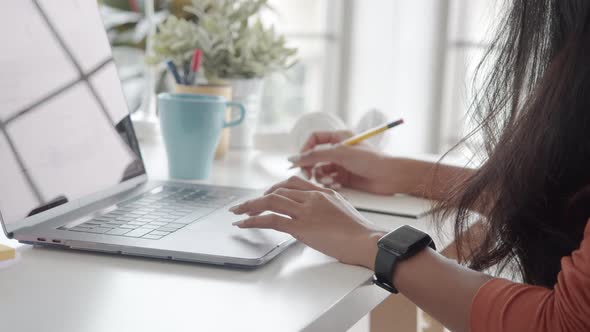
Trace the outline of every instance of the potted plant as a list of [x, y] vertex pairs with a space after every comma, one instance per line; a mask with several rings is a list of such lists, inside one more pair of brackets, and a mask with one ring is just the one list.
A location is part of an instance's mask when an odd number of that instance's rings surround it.
[[287, 47], [285, 38], [275, 32], [273, 27], [266, 27], [260, 20], [260, 11], [269, 8], [267, 0], [193, 0], [191, 4], [184, 7], [184, 11], [190, 15], [183, 17], [170, 16], [160, 25], [152, 41], [152, 54], [149, 61], [158, 63], [171, 58], [179, 68], [186, 68], [190, 62], [195, 48], [201, 49], [203, 56], [203, 77], [209, 85], [229, 84], [232, 88], [232, 99], [247, 106], [248, 116], [243, 125], [232, 129], [230, 146], [234, 148], [248, 148], [253, 146], [253, 139], [262, 97], [262, 79], [270, 73], [287, 69], [294, 64], [296, 49]]

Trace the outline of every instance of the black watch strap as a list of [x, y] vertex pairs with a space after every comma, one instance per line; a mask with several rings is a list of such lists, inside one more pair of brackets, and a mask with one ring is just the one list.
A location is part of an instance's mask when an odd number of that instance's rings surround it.
[[392, 281], [394, 270], [399, 261], [411, 257], [420, 251], [428, 247], [436, 250], [435, 244], [427, 234], [408, 225], [404, 225], [381, 238], [378, 243], [378, 249], [375, 261], [375, 273], [373, 279], [374, 283], [392, 293], [397, 294], [398, 292]]
[[379, 249], [377, 253], [376, 260], [375, 268], [375, 272], [373, 280], [375, 284], [394, 294], [398, 294], [398, 290], [394, 287], [391, 279], [393, 274], [393, 270], [396, 264], [398, 257], [388, 251]]

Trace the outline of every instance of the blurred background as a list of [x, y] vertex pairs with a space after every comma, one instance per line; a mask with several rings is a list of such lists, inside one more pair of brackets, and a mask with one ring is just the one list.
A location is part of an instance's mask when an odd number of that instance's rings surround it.
[[[406, 124], [391, 133], [387, 149], [390, 153], [442, 153], [458, 141], [466, 131], [466, 112], [469, 105], [473, 70], [488, 45], [488, 33], [497, 21], [500, 5], [498, 1], [479, 0], [269, 0], [269, 8], [260, 12], [261, 20], [285, 36], [288, 45], [297, 49], [297, 63], [288, 70], [265, 75], [256, 138], [257, 144], [266, 148], [279, 147], [299, 117], [308, 112], [328, 112], [340, 118], [349, 126], [353, 126], [366, 111], [376, 109], [386, 113], [389, 118], [404, 117]], [[192, 1], [154, 1], [154, 15], [146, 19], [146, 2], [139, 0], [100, 0], [102, 15], [112, 44], [130, 108], [136, 110], [141, 108], [144, 90], [151, 88], [146, 84], [144, 59], [147, 35], [170, 14], [182, 14], [182, 7]]]

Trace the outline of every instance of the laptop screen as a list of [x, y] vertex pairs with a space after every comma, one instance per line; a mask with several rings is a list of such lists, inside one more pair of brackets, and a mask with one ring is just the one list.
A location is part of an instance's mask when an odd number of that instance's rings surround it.
[[81, 0], [9, 0], [0, 4], [0, 108], [0, 211], [7, 228], [12, 228], [28, 217], [94, 193], [108, 189], [126, 180], [146, 174], [108, 41], [97, 7], [97, 1]]

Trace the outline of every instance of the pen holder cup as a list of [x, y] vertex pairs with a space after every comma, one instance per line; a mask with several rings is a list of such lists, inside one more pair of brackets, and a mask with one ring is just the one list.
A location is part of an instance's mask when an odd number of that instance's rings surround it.
[[[175, 84], [175, 93], [210, 95], [223, 97], [228, 101], [232, 100], [232, 87], [229, 85], [187, 85]], [[223, 128], [215, 153], [215, 159], [222, 159], [226, 155], [229, 148], [230, 138], [230, 128]], [[231, 109], [227, 108], [225, 112], [225, 120], [228, 121], [231, 119]]]

